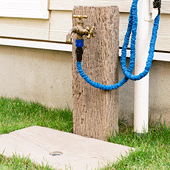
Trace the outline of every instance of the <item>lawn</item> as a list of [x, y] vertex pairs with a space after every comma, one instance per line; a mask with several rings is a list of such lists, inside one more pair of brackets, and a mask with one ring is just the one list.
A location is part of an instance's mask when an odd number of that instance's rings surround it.
[[[170, 170], [170, 130], [165, 124], [163, 126], [159, 121], [155, 124], [150, 123], [149, 132], [143, 136], [140, 137], [136, 135], [133, 135], [133, 127], [129, 126], [124, 122], [119, 120], [119, 128], [120, 130], [115, 137], [109, 137], [107, 141], [137, 148], [135, 152], [130, 152], [129, 156], [123, 158], [116, 163], [109, 167], [104, 168], [103, 170], [113, 170], [117, 169], [123, 170], [127, 169], [132, 170], [158, 170]], [[47, 108], [38, 103], [30, 102], [23, 101], [19, 99], [14, 99], [4, 98], [0, 97], [0, 134], [8, 133], [16, 130], [35, 125], [47, 127], [63, 131], [72, 133], [73, 128], [72, 111], [68, 108], [63, 110], [61, 109], [55, 109]], [[10, 158], [3, 156], [3, 153], [0, 153], [0, 170], [53, 170], [50, 166], [38, 165], [34, 164], [29, 158], [25, 158], [14, 155]]]

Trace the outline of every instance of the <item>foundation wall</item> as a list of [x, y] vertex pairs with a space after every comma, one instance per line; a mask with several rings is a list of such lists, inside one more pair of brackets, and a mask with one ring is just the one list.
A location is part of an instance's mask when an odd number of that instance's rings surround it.
[[[68, 107], [73, 109], [72, 90], [72, 54], [69, 52], [63, 52], [48, 50], [44, 50], [24, 48], [14, 47], [1, 46], [0, 49], [0, 96], [2, 96], [14, 98], [18, 97], [25, 100], [30, 101], [37, 101], [49, 107], [62, 108]], [[149, 109], [149, 113], [153, 121], [157, 121], [162, 114], [162, 123], [165, 119], [166, 124], [170, 126], [170, 81], [169, 77], [170, 73], [170, 62], [153, 61], [153, 64], [150, 71], [150, 82]], [[124, 118], [129, 124], [133, 124], [133, 109], [134, 83], [129, 80], [124, 86], [119, 89], [119, 117]], [[123, 79], [123, 75], [119, 62], [119, 80]]]

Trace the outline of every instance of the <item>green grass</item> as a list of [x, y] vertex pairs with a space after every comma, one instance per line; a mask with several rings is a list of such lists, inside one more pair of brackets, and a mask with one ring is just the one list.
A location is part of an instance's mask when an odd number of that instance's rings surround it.
[[31, 162], [31, 160], [27, 157], [23, 157], [14, 155], [10, 158], [8, 158], [2, 155], [0, 155], [0, 170], [53, 170], [51, 166], [47, 165], [36, 165], [36, 164]]
[[[124, 121], [119, 121], [119, 128], [120, 130], [115, 137], [113, 136], [109, 137], [108, 141], [136, 148], [135, 152], [130, 152], [129, 156], [125, 157], [122, 157], [122, 160], [120, 160], [114, 164], [103, 169], [104, 170], [140, 170], [170, 170], [170, 164], [170, 128], [167, 128], [165, 124], [163, 125], [159, 122], [156, 124], [151, 124], [150, 122], [149, 132], [143, 136], [140, 137], [135, 134], [133, 136], [133, 127], [127, 125]], [[8, 133], [16, 130], [35, 125], [47, 127], [64, 131], [72, 133], [73, 128], [72, 111], [68, 108], [64, 110], [60, 109], [55, 109], [47, 108], [38, 103], [27, 102], [17, 99], [0, 98], [0, 134]], [[32, 161], [28, 158], [21, 157], [14, 155], [10, 158], [5, 157], [2, 153], [0, 156], [0, 170], [48, 170], [54, 170], [49, 166], [41, 165], [37, 165], [31, 162]]]
[[69, 108], [65, 109], [66, 110], [58, 109], [50, 109], [52, 108], [47, 109], [46, 107], [41, 105], [42, 104], [32, 102], [28, 102], [17, 99], [11, 100], [13, 99], [3, 98], [1, 96], [0, 101], [0, 134], [8, 133], [13, 131], [35, 125], [40, 126], [61, 130], [61, 131], [72, 132], [73, 127], [72, 112]]
[[111, 136], [113, 137], [108, 138], [108, 141], [111, 142], [124, 145], [135, 148], [135, 152], [130, 152], [129, 156], [127, 157], [122, 157], [122, 160], [120, 160], [115, 164], [113, 164], [110, 168], [108, 167], [104, 170], [110, 170], [114, 169], [125, 170], [123, 169], [130, 170], [169, 170], [170, 168], [170, 128], [167, 128], [165, 122], [163, 126], [159, 121], [158, 123], [150, 125], [148, 133], [142, 136], [137, 136], [137, 134], [133, 134], [133, 127], [125, 125], [127, 126], [123, 128], [121, 127], [124, 126], [120, 124], [121, 129], [119, 133], [117, 133], [116, 137]]

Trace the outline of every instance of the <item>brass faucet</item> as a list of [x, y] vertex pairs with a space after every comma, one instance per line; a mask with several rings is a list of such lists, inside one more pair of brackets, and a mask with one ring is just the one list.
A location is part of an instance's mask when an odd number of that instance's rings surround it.
[[87, 16], [88, 15], [73, 15], [73, 18], [77, 18], [80, 20], [77, 22], [77, 26], [73, 27], [69, 32], [66, 37], [66, 42], [71, 43], [72, 41], [72, 34], [74, 33], [78, 34], [77, 35], [76, 39], [83, 39], [83, 35], [86, 35], [89, 40], [91, 36], [94, 37], [95, 37], [94, 32], [94, 26], [90, 27], [92, 26], [88, 25], [84, 27], [84, 22], [82, 20], [84, 17], [86, 20]]

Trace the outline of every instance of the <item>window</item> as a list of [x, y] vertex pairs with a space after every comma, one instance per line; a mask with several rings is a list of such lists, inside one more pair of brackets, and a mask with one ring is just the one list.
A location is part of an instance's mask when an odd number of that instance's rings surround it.
[[0, 17], [11, 17], [28, 18], [33, 18], [48, 19], [49, 15], [48, 6], [48, 0], [0, 0]]

